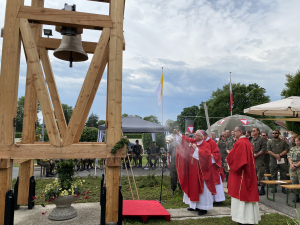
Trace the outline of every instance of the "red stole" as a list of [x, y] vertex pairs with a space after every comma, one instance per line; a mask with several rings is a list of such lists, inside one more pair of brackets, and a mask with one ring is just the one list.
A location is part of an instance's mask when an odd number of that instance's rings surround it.
[[214, 183], [216, 184], [220, 184], [220, 175], [223, 183], [225, 177], [224, 172], [222, 167], [221, 156], [220, 151], [217, 145], [213, 139], [209, 138], [210, 139], [206, 142], [210, 145], [211, 151], [211, 153], [215, 161], [212, 165], [214, 177]]
[[213, 179], [211, 179], [213, 176], [212, 170], [211, 153], [209, 144], [204, 141], [198, 146], [198, 153], [199, 161], [192, 156], [195, 150], [190, 144], [196, 143], [195, 139], [190, 139], [182, 136], [183, 140], [181, 145], [177, 145], [176, 156], [176, 163], [177, 173], [178, 179], [181, 185], [182, 190], [187, 194], [191, 201], [199, 201], [199, 195], [203, 194], [204, 184], [204, 180], [210, 192], [214, 195], [216, 194], [215, 184]]
[[241, 201], [250, 202], [259, 202], [259, 199], [257, 183], [257, 177], [255, 168], [255, 164], [254, 149], [252, 145], [249, 141], [247, 137], [243, 137], [238, 140], [234, 145], [227, 157], [227, 161], [230, 168], [229, 172], [228, 191], [228, 195]]

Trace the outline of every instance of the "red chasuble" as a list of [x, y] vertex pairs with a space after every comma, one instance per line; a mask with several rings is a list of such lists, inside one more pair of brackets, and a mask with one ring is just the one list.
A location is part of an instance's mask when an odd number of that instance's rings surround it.
[[215, 161], [216, 162], [212, 164], [214, 179], [214, 183], [216, 184], [220, 184], [220, 175], [223, 183], [225, 177], [224, 172], [222, 167], [221, 156], [220, 151], [216, 143], [213, 139], [209, 138], [208, 142], [207, 140], [206, 142], [210, 145], [211, 151], [211, 153]]
[[227, 161], [230, 168], [229, 172], [228, 191], [228, 195], [241, 201], [250, 202], [259, 202], [259, 199], [257, 183], [257, 179], [255, 167], [255, 163], [254, 150], [252, 145], [247, 137], [242, 137], [236, 142], [227, 157]]
[[213, 176], [212, 170], [211, 155], [210, 146], [204, 141], [199, 145], [197, 145], [198, 149], [198, 153], [199, 161], [192, 157], [195, 150], [190, 144], [196, 143], [195, 139], [190, 139], [182, 136], [183, 140], [181, 145], [177, 145], [176, 154], [176, 163], [177, 173], [178, 179], [181, 185], [182, 190], [187, 194], [191, 201], [199, 202], [199, 197], [202, 193], [204, 188], [204, 180], [210, 192], [214, 195], [216, 194], [215, 184], [213, 179], [211, 179]]

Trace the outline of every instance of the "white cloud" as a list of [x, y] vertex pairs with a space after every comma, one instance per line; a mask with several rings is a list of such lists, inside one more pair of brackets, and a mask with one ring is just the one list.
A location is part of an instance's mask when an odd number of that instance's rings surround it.
[[[266, 89], [272, 100], [280, 99], [280, 92], [284, 88], [285, 74], [294, 72], [299, 69], [300, 47], [300, 34], [298, 27], [300, 2], [295, 0], [285, 1], [273, 0], [251, 1], [215, 0], [187, 0], [159, 1], [133, 0], [126, 1], [124, 21], [124, 32], [126, 43], [126, 50], [123, 54], [123, 112], [140, 115], [160, 115], [162, 109], [157, 106], [156, 97], [154, 93], [161, 76], [161, 67], [164, 67], [164, 93], [166, 100], [173, 103], [164, 107], [166, 118], [176, 119], [176, 115], [185, 107], [198, 104], [208, 98], [214, 90], [229, 82], [229, 72], [232, 72], [232, 82], [256, 83]], [[62, 101], [74, 106], [79, 92], [87, 71], [92, 54], [87, 62], [75, 63], [72, 69], [68, 68], [68, 62], [58, 60], [53, 56], [53, 52], [49, 52], [50, 58]], [[97, 2], [73, 0], [65, 3], [77, 5], [77, 11], [93, 13], [108, 14], [108, 4]], [[97, 104], [101, 103], [101, 109], [97, 107], [92, 109], [103, 119], [105, 115], [106, 71], [97, 94]], [[85, 30], [82, 37], [84, 41], [98, 42], [100, 31]], [[45, 2], [45, 7], [62, 9], [65, 2], [54, 0]], [[0, 0], [0, 26], [4, 24], [5, 0]], [[20, 73], [24, 78], [26, 72], [25, 59], [22, 52]], [[130, 106], [133, 101], [138, 101], [143, 107], [134, 108]], [[61, 35], [54, 31], [53, 26], [44, 26], [53, 28], [54, 38], [61, 38]], [[19, 94], [24, 94], [24, 84], [19, 87]], [[25, 5], [30, 5], [31, 1], [25, 0]], [[174, 103], [174, 98], [178, 102], [173, 108]]]

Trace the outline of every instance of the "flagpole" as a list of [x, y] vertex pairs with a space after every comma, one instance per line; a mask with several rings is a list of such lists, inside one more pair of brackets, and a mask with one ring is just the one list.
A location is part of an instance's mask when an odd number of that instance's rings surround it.
[[[231, 115], [232, 117], [232, 109], [231, 100], [230, 102], [230, 106], [231, 110], [230, 108]], [[230, 85], [232, 88], [231, 79], [231, 71], [230, 74]], [[231, 92], [230, 94], [230, 99], [231, 97]], [[231, 89], [231, 91], [232, 91], [232, 90]]]
[[[162, 126], [163, 124], [163, 86], [165, 85], [162, 85]], [[163, 66], [162, 68], [162, 75], [163, 73]], [[163, 83], [162, 82], [162, 84], [163, 84]]]

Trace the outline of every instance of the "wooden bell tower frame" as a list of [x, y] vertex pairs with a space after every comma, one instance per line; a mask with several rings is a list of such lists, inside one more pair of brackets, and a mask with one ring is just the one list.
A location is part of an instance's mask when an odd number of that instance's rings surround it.
[[[106, 222], [118, 222], [119, 176], [120, 158], [126, 155], [125, 147], [114, 156], [110, 155], [110, 150], [121, 137], [122, 89], [122, 51], [126, 49], [123, 33], [123, 23], [125, 0], [91, 0], [110, 4], [109, 15], [103, 15], [60, 10], [44, 8], [44, 0], [32, 0], [32, 6], [24, 6], [24, 0], [8, 0], [6, 4], [5, 22], [3, 40], [0, 81], [0, 225], [4, 225], [5, 199], [6, 192], [11, 189], [11, 177], [13, 164], [20, 163], [19, 174], [19, 185], [18, 204], [28, 204], [29, 179], [33, 174], [33, 159], [56, 158], [64, 159], [73, 158], [107, 158], [106, 177], [107, 196], [106, 201]], [[58, 48], [61, 39], [54, 39], [42, 38], [42, 24], [54, 25], [88, 29], [102, 30], [98, 43], [83, 42], [83, 47], [86, 52], [94, 54], [83, 84], [70, 121], [67, 127], [53, 73], [47, 51]], [[106, 143], [78, 143], [107, 63], [108, 64], [107, 75], [106, 139]], [[14, 118], [16, 117], [17, 105], [21, 46], [22, 41], [27, 62], [25, 101], [23, 121], [23, 136], [22, 143], [14, 144]], [[35, 142], [35, 123], [37, 119], [37, 101], [39, 101], [48, 133], [50, 143]], [[54, 111], [56, 116], [57, 122], [55, 121]]]

